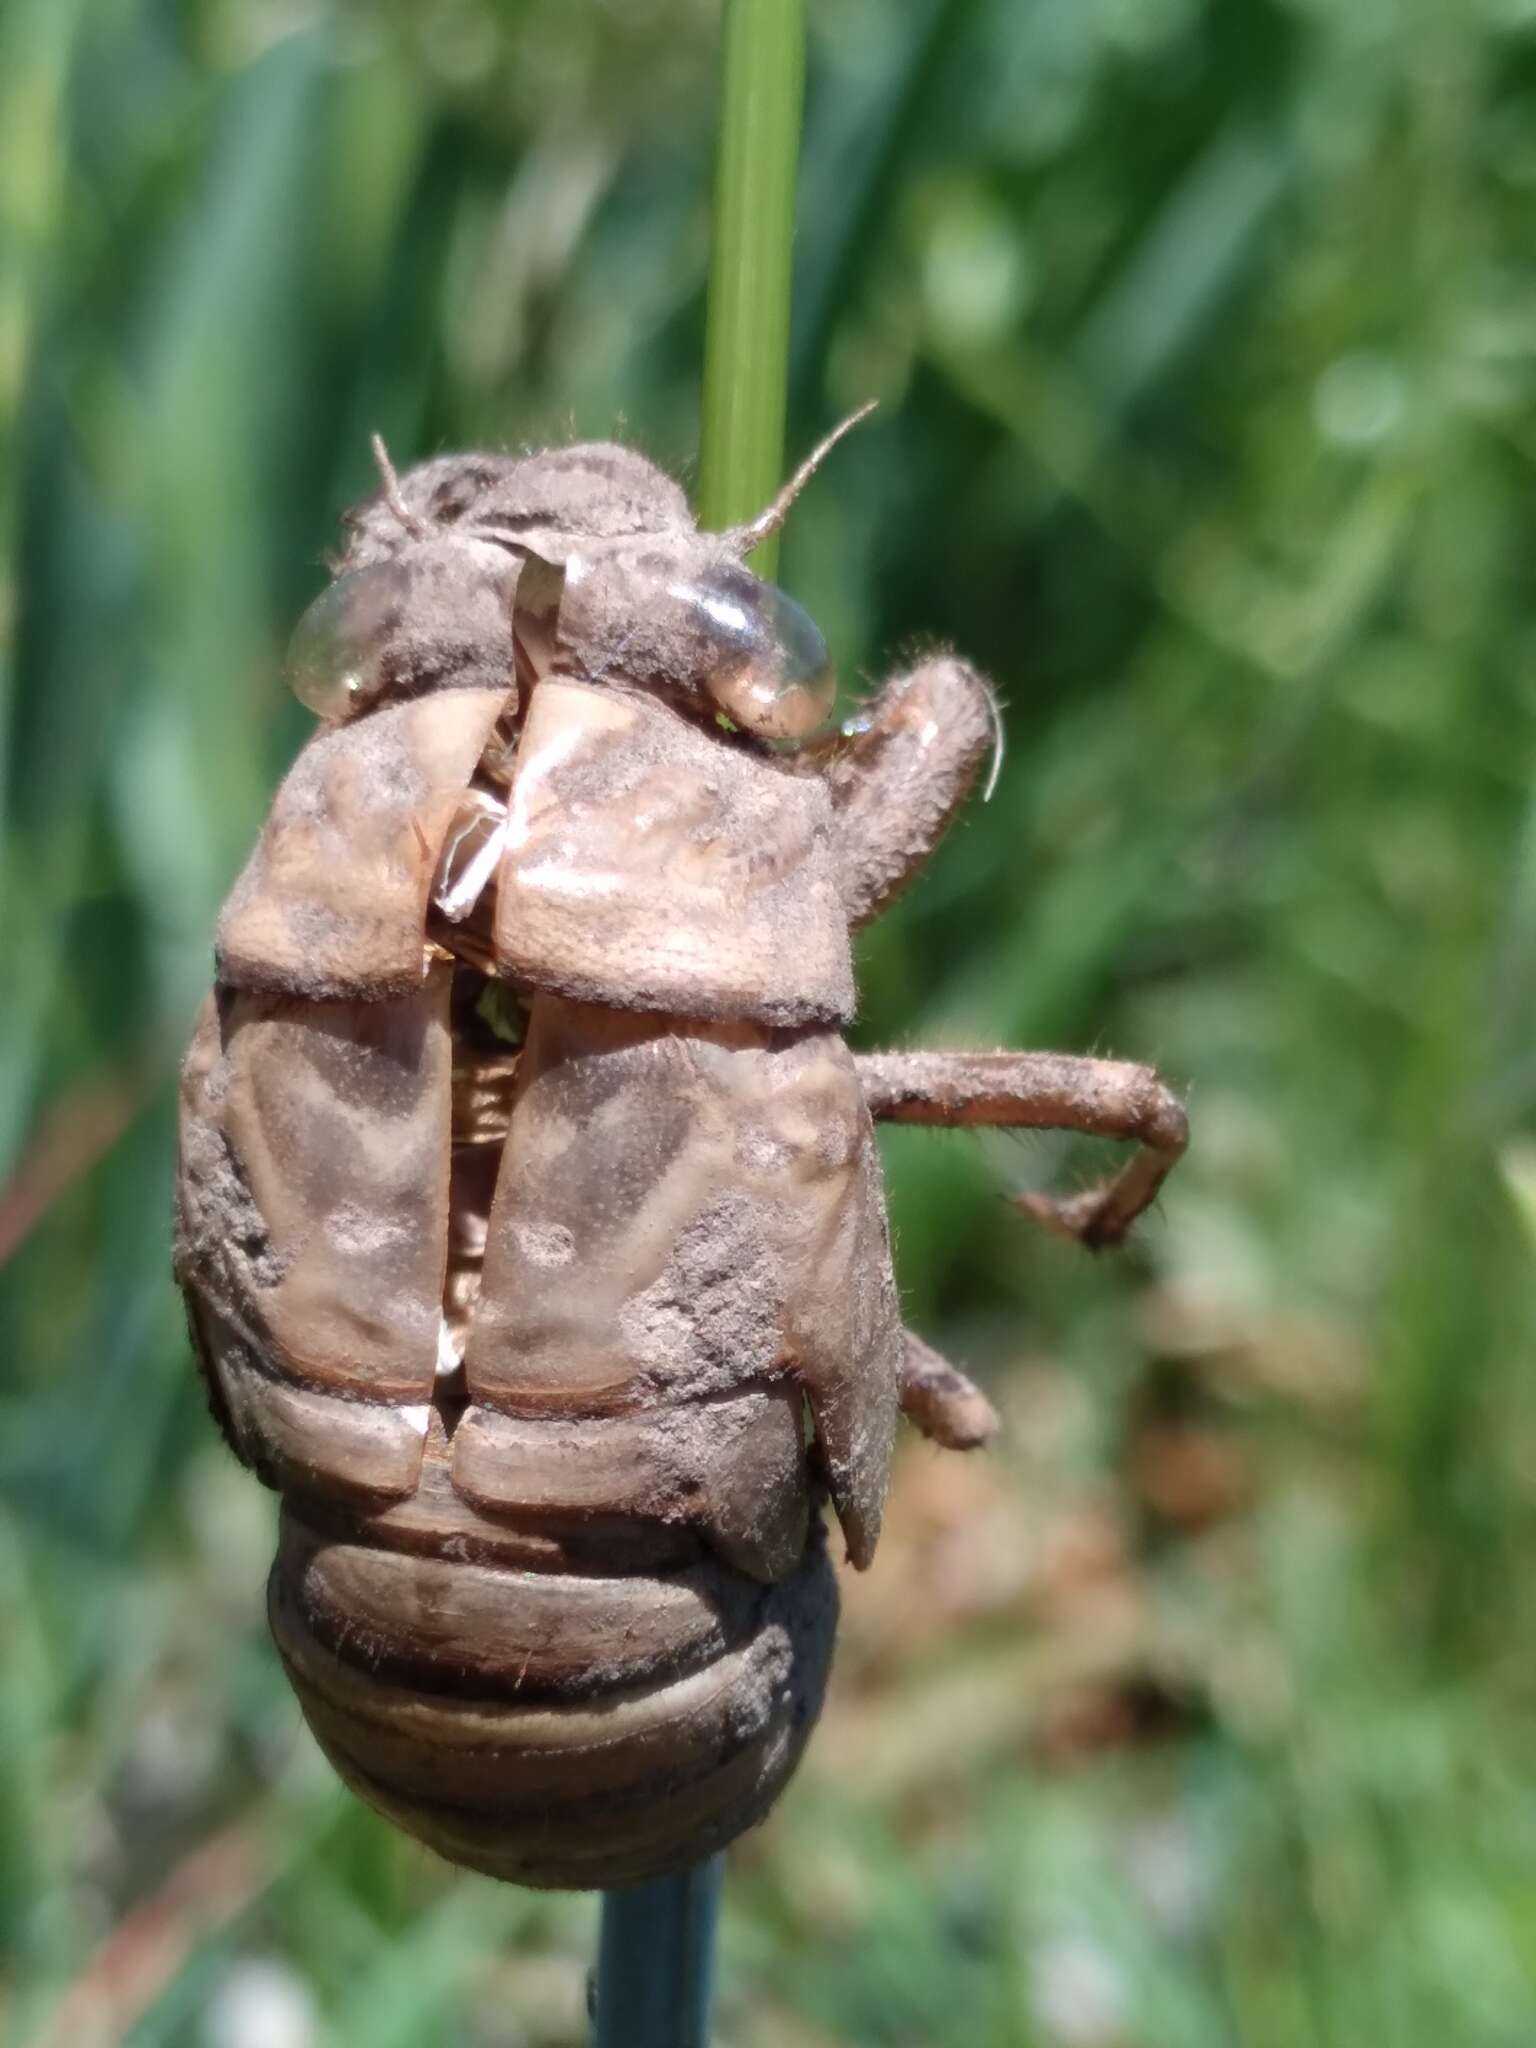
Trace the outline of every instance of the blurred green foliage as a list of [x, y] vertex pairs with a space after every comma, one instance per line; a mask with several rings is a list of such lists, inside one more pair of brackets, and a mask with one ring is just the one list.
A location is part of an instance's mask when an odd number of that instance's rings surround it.
[[[900, 1271], [914, 1322], [988, 1377], [1012, 1428], [985, 1468], [907, 1458], [883, 1558], [857, 1588], [828, 1724], [778, 1815], [734, 1857], [723, 1958], [722, 2048], [1521, 2048], [1536, 2037], [1536, 1373], [1535, 813], [1531, 808], [1536, 317], [1536, 8], [1527, 0], [821, 0], [813, 10], [791, 398], [793, 450], [866, 395], [883, 404], [796, 510], [781, 576], [819, 616], [855, 685], [923, 636], [954, 640], [999, 677], [1012, 745], [998, 792], [864, 946], [864, 1041], [1047, 1043], [1154, 1057], [1191, 1093], [1196, 1148], [1129, 1256], [1096, 1264], [1027, 1234], [997, 1190], [1081, 1167], [1074, 1149], [908, 1131], [888, 1147]], [[5, 1243], [0, 1546], [0, 2025], [15, 2041], [167, 2048], [549, 2048], [578, 2041], [593, 1907], [452, 1877], [341, 1796], [302, 1733], [261, 1627], [272, 1505], [212, 1440], [166, 1272], [172, 1086], [220, 900], [306, 722], [280, 689], [281, 650], [382, 429], [396, 456], [620, 431], [687, 477], [696, 437], [717, 20], [707, 0], [9, 0], [0, 15], [1, 1240]]]

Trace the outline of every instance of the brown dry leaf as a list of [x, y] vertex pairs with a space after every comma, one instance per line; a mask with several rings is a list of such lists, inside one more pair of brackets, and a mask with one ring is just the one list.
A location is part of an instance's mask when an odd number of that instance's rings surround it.
[[257, 1830], [249, 1816], [204, 1841], [176, 1866], [158, 1889], [135, 1905], [109, 1932], [36, 2037], [31, 2048], [107, 2048], [126, 2039], [144, 2013], [179, 1974], [191, 1953], [234, 1919], [269, 1881], [272, 1873]]
[[1137, 1432], [1131, 1449], [1131, 1477], [1141, 1500], [1159, 1516], [1182, 1531], [1197, 1532], [1240, 1513], [1248, 1506], [1254, 1491], [1251, 1461], [1243, 1446], [1220, 1429], [1192, 1423], [1148, 1423]]
[[1138, 1302], [1137, 1319], [1142, 1342], [1154, 1353], [1188, 1362], [1212, 1388], [1238, 1394], [1263, 1392], [1334, 1417], [1357, 1412], [1368, 1384], [1369, 1353], [1359, 1334], [1344, 1324], [1319, 1315], [1296, 1312], [1257, 1318], [1186, 1286], [1169, 1285], [1147, 1289]]

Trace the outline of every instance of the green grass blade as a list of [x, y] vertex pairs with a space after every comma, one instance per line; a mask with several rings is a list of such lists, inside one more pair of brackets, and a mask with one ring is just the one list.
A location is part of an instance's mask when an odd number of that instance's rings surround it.
[[[789, 329], [794, 202], [804, 85], [805, 0], [726, 0], [721, 107], [708, 298], [698, 510], [705, 527], [720, 527], [750, 517], [774, 495], [782, 470]], [[753, 565], [771, 575], [778, 547], [775, 539], [757, 549]]]

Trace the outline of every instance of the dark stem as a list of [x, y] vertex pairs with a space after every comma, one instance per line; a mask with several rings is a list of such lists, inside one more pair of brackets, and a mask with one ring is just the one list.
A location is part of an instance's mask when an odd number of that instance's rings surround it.
[[683, 1874], [604, 1894], [595, 1989], [595, 2048], [708, 2048], [715, 1937], [724, 1872], [724, 1854], [718, 1854]]

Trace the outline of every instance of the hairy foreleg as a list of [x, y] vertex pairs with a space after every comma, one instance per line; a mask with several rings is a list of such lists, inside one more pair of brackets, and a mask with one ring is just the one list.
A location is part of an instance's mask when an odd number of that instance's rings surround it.
[[820, 763], [831, 792], [840, 841], [840, 882], [850, 925], [864, 924], [884, 909], [927, 861], [970, 789], [983, 762], [1000, 746], [1000, 720], [991, 688], [975, 670], [953, 657], [938, 655], [889, 680], [864, 710], [824, 747]]
[[942, 1447], [962, 1451], [981, 1447], [995, 1435], [1000, 1425], [996, 1409], [978, 1387], [911, 1330], [904, 1332], [905, 1348], [900, 1395], [902, 1411], [924, 1436]]
[[857, 1055], [856, 1060], [870, 1113], [879, 1120], [950, 1127], [977, 1126], [1058, 1129], [1135, 1142], [1139, 1149], [1117, 1174], [1082, 1193], [1064, 1198], [1028, 1192], [1011, 1198], [1019, 1208], [1047, 1226], [1095, 1248], [1120, 1242], [1152, 1199], [1186, 1147], [1189, 1127], [1183, 1106], [1150, 1066], [1053, 1053], [968, 1053], [912, 1052]]

